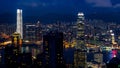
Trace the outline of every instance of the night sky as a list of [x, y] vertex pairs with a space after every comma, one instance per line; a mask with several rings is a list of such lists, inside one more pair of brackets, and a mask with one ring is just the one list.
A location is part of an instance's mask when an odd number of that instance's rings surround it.
[[[120, 0], [1, 0], [0, 3], [0, 22], [6, 22], [4, 23], [9, 22], [9, 23], [12, 22], [12, 23], [16, 21], [12, 20], [16, 17], [16, 9], [19, 8], [23, 9], [23, 14], [25, 23], [26, 22], [35, 22], [37, 20], [44, 20], [42, 21], [49, 20], [47, 21], [52, 20], [64, 20], [62, 21], [66, 20], [67, 21], [73, 19], [74, 21], [73, 17], [79, 12], [85, 12], [83, 13], [90, 15], [88, 14], [99, 13], [118, 12], [119, 14], [120, 10]], [[65, 19], [62, 19], [63, 18]]]

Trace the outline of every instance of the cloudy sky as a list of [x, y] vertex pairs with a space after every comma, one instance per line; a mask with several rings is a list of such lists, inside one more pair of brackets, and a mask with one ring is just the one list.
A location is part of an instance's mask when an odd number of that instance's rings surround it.
[[0, 12], [14, 11], [18, 8], [21, 8], [28, 12], [30, 9], [32, 13], [33, 11], [33, 13], [37, 11], [38, 12], [42, 12], [40, 13], [54, 11], [58, 12], [57, 11], [61, 12], [76, 11], [84, 11], [91, 8], [118, 8], [119, 10], [120, 6], [120, 0], [1, 0], [0, 3], [1, 7], [0, 8], [1, 11]]
[[106, 12], [115, 11], [119, 12], [120, 10], [120, 0], [1, 0], [0, 3], [0, 14], [9, 13], [14, 13], [12, 14], [16, 13], [16, 9], [18, 8], [22, 8], [24, 13], [24, 15], [29, 16], [41, 16], [52, 13], [53, 14], [75, 14], [79, 12], [89, 13], [96, 12], [104, 12], [104, 11]]

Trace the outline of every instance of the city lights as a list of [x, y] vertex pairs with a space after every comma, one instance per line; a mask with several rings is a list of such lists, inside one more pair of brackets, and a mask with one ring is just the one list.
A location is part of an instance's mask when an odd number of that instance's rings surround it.
[[[38, 0], [30, 1], [28, 0], [24, 1], [20, 0], [22, 1], [15, 1], [11, 2], [11, 1], [4, 4], [3, 1], [0, 2], [1, 6], [5, 6], [7, 7], [2, 7], [0, 13], [0, 68], [116, 68], [120, 67], [120, 19], [119, 21], [120, 16], [119, 9], [119, 0], [118, 2], [106, 0], [107, 1], [101, 0], [96, 0], [98, 1], [92, 0], [88, 1], [88, 0], [84, 1], [80, 0], [72, 0], [68, 1], [64, 0], [49, 0], [51, 1], [44, 0], [46, 1]], [[6, 4], [11, 3], [10, 6]], [[19, 8], [18, 7], [22, 9], [16, 9], [14, 8]]]

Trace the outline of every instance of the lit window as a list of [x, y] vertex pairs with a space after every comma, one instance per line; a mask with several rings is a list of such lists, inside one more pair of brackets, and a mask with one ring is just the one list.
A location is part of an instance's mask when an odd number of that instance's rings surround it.
[[48, 50], [48, 48], [45, 49]]

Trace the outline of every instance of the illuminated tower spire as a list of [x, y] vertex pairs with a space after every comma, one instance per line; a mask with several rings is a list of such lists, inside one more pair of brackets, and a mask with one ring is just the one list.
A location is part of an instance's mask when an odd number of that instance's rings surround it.
[[21, 38], [22, 40], [23, 38], [23, 27], [22, 22], [23, 24], [22, 17], [22, 9], [17, 9], [17, 25], [16, 32], [20, 34]]

